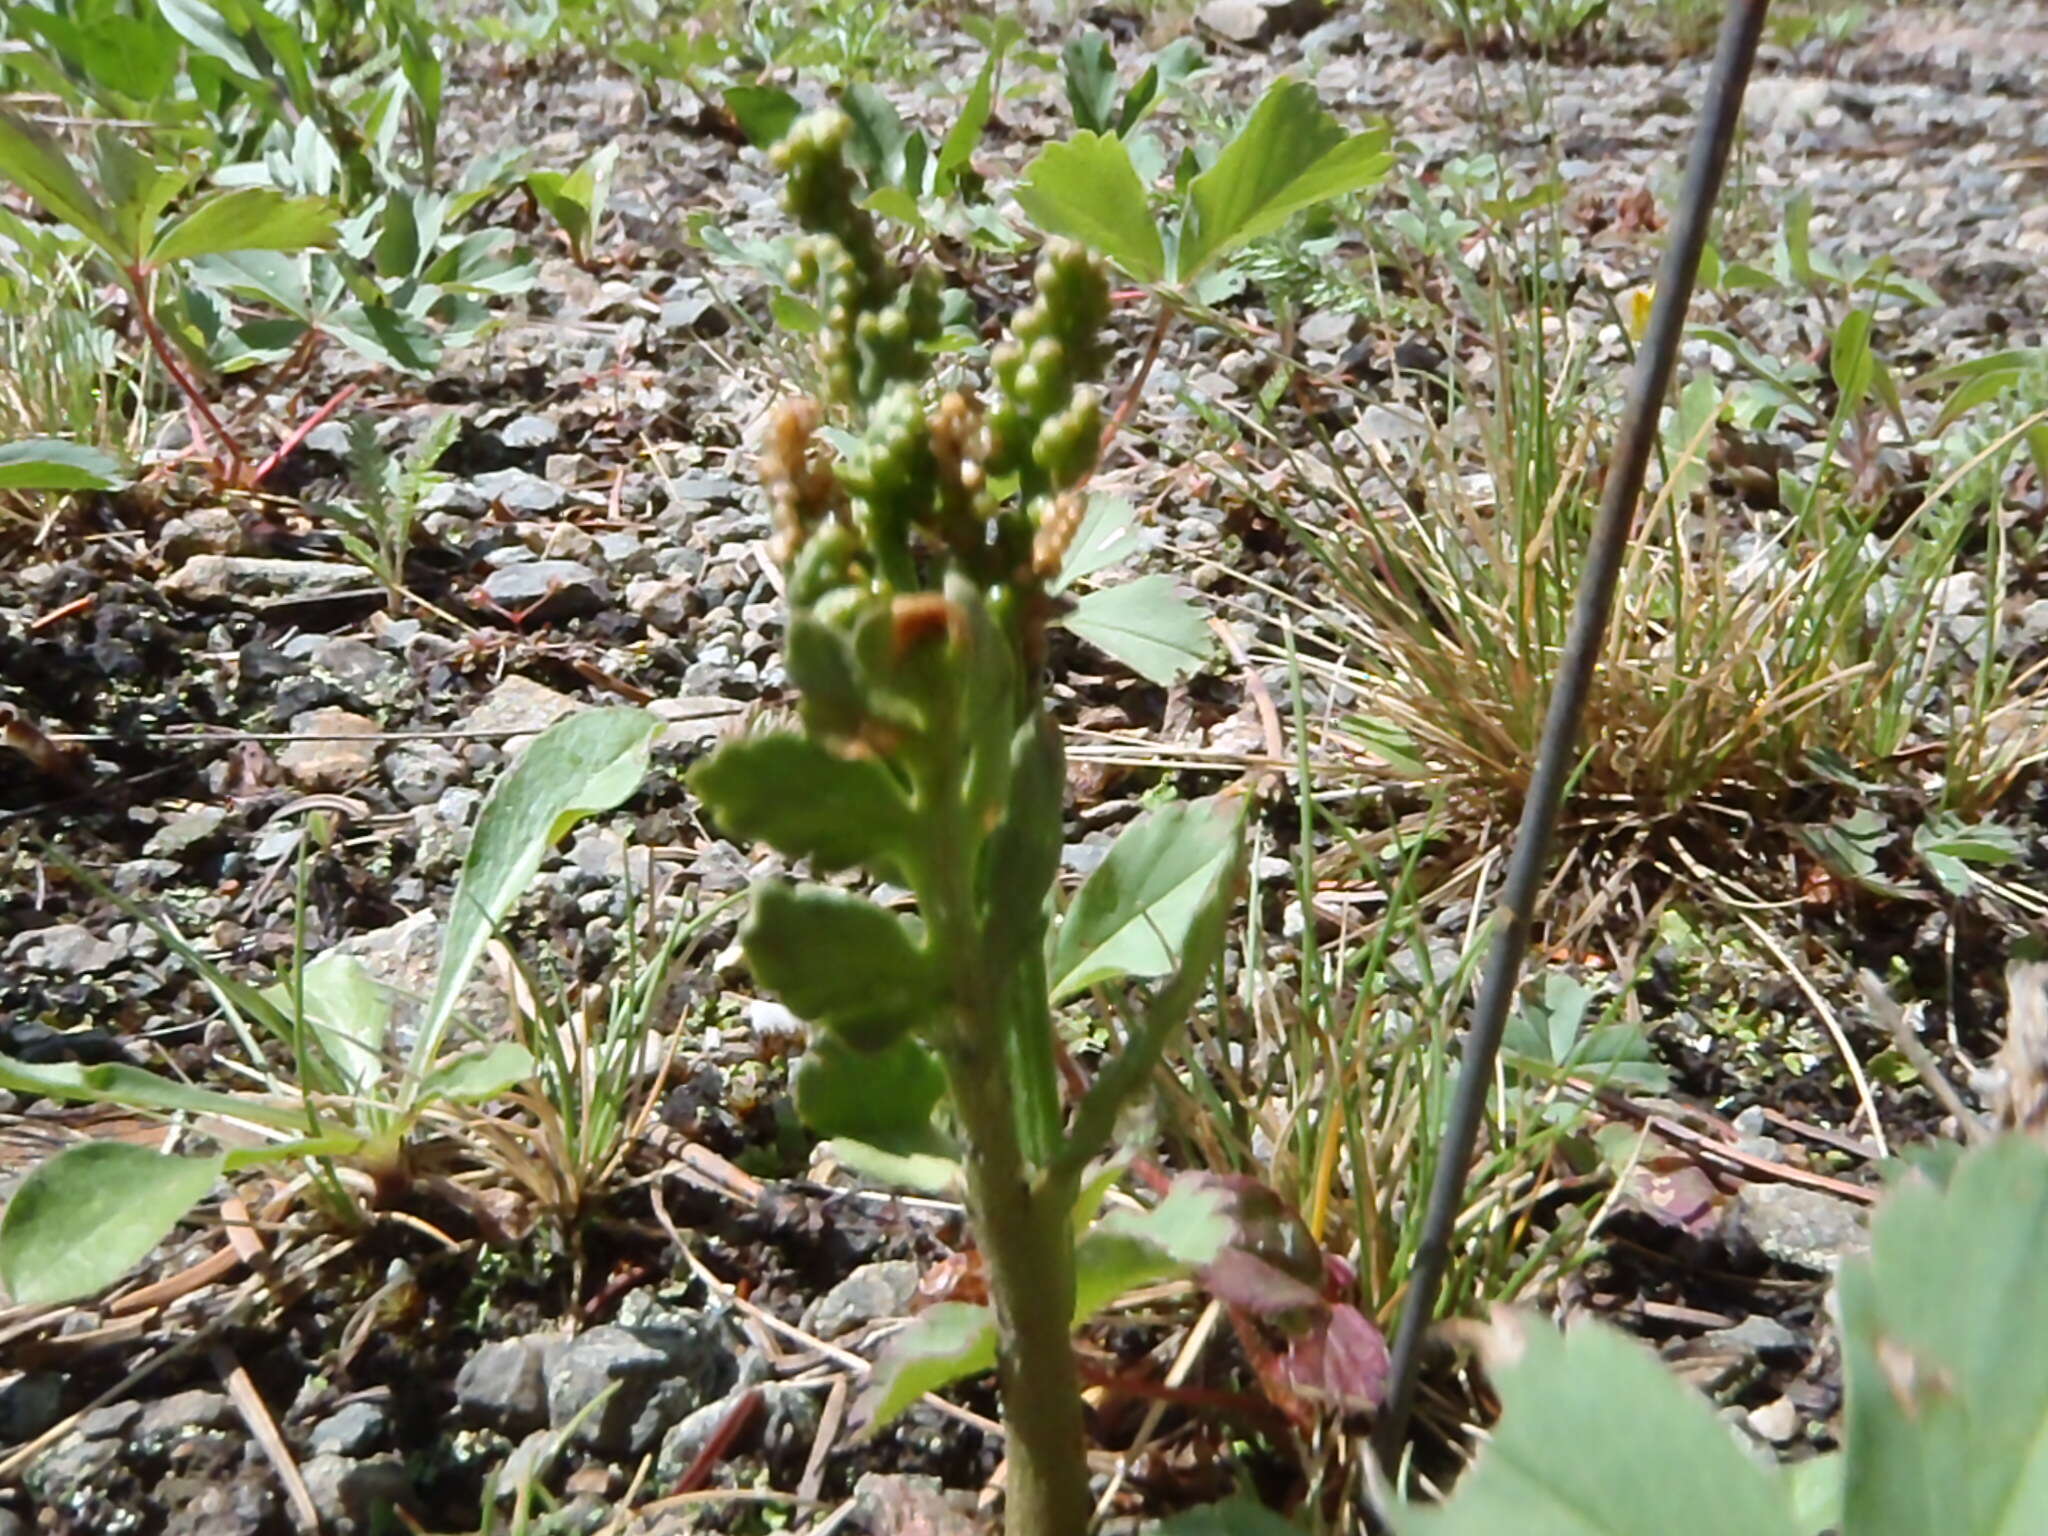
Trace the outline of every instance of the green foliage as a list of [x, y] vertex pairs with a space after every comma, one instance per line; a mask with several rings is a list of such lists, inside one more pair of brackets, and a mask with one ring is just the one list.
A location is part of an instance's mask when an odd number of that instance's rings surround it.
[[16, 1305], [51, 1304], [90, 1294], [114, 1282], [168, 1235], [185, 1213], [212, 1190], [224, 1167], [221, 1156], [168, 1156], [122, 1142], [85, 1142], [67, 1149], [34, 1169], [11, 1194], [0, 1222], [0, 1284]]
[[1945, 1189], [1912, 1179], [1879, 1207], [1870, 1257], [1845, 1262], [1837, 1285], [1848, 1397], [1840, 1461], [1788, 1472], [1752, 1459], [1698, 1397], [1638, 1346], [1596, 1324], [1562, 1337], [1533, 1327], [1516, 1360], [1497, 1371], [1504, 1413], [1486, 1448], [1442, 1510], [1410, 1509], [1396, 1524], [1404, 1536], [1487, 1536], [1510, 1527], [1537, 1536], [1618, 1536], [1651, 1528], [1675, 1536], [1804, 1535], [1823, 1526], [1850, 1536], [1907, 1536], [1937, 1529], [1960, 1536], [2004, 1536], [2039, 1529], [2048, 1516], [2048, 1291], [2037, 1283], [2048, 1256], [2048, 1148], [2011, 1136], [1968, 1154]]
[[1186, 941], [1198, 913], [1228, 885], [1236, 854], [1232, 835], [1237, 813], [1228, 803], [1205, 801], [1162, 805], [1132, 824], [1082, 885], [1061, 922], [1050, 960], [1052, 996], [1063, 999], [1123, 977], [1153, 979], [1173, 973], [1184, 963]]
[[1498, 1373], [1504, 1413], [1476, 1467], [1460, 1482], [1446, 1509], [1409, 1511], [1397, 1524], [1403, 1536], [1477, 1536], [1512, 1529], [1533, 1536], [1632, 1536], [1648, 1528], [1680, 1536], [1737, 1531], [1765, 1536], [1805, 1536], [1793, 1522], [1781, 1481], [1742, 1448], [1701, 1396], [1680, 1385], [1644, 1347], [1603, 1326], [1587, 1324], [1563, 1338], [1538, 1323], [1530, 1325], [1518, 1362]]
[[[1129, 1290], [1157, 1281], [1191, 1274], [1227, 1253], [1243, 1236], [1223, 1192], [1215, 1185], [1188, 1179], [1177, 1184], [1157, 1206], [1141, 1211], [1119, 1210], [1096, 1222], [1082, 1237], [1075, 1250], [1076, 1287], [1071, 1321], [1076, 1327]], [[870, 1426], [878, 1427], [899, 1416], [923, 1395], [989, 1370], [995, 1364], [998, 1332], [994, 1311], [988, 1306], [948, 1302], [925, 1310], [911, 1327], [891, 1340], [878, 1361], [861, 1408]]]
[[404, 599], [406, 588], [406, 561], [412, 549], [417, 512], [423, 498], [447, 478], [433, 468], [453, 444], [461, 429], [461, 414], [451, 411], [439, 414], [400, 460], [386, 451], [379, 440], [375, 419], [363, 414], [351, 420], [348, 431], [348, 459], [351, 479], [358, 501], [332, 509], [347, 525], [342, 537], [345, 546], [389, 589], [395, 609]]
[[[575, 714], [544, 731], [494, 789], [481, 811], [444, 933], [436, 988], [405, 1068], [394, 1070], [387, 1044], [395, 1001], [350, 957], [326, 954], [298, 966], [280, 982], [259, 992], [223, 972], [153, 913], [104, 891], [199, 973], [224, 1006], [252, 1067], [267, 1060], [252, 1025], [287, 1053], [292, 1075], [264, 1095], [232, 1094], [190, 1085], [122, 1064], [37, 1066], [0, 1055], [0, 1088], [78, 1102], [99, 1102], [262, 1127], [279, 1140], [215, 1157], [165, 1158], [125, 1148], [73, 1148], [37, 1169], [37, 1200], [25, 1206], [17, 1196], [0, 1227], [0, 1276], [22, 1277], [40, 1299], [71, 1299], [103, 1287], [144, 1254], [227, 1171], [294, 1158], [352, 1160], [384, 1173], [403, 1172], [408, 1140], [429, 1107], [482, 1103], [504, 1094], [537, 1071], [534, 1053], [508, 1041], [456, 1053], [444, 1050], [455, 1004], [492, 936], [529, 884], [547, 850], [580, 819], [620, 804], [642, 781], [658, 720], [636, 709]], [[72, 1254], [85, 1231], [104, 1233], [80, 1254]]]
[[[530, 884], [548, 850], [580, 820], [621, 804], [642, 782], [659, 720], [643, 711], [623, 708], [588, 711], [569, 716], [538, 736], [510, 772], [494, 788], [471, 838], [447, 921], [436, 985], [412, 1050], [411, 1075], [415, 1083], [439, 1056], [456, 1004], [487, 943]], [[401, 1096], [402, 1107], [417, 1103], [417, 1091]]]
[[603, 220], [619, 149], [616, 140], [600, 147], [572, 173], [541, 169], [527, 173], [525, 188], [546, 213], [559, 225], [568, 241], [572, 260], [587, 266], [591, 259], [591, 242]]
[[1389, 15], [1396, 25], [1436, 43], [1457, 43], [1473, 51], [1511, 47], [1540, 53], [1576, 44], [1598, 29], [1610, 13], [1610, 0], [1391, 0]]
[[1584, 983], [1562, 971], [1552, 970], [1544, 974], [1540, 994], [1528, 997], [1509, 1019], [1502, 1040], [1502, 1060], [1512, 1070], [1551, 1080], [1570, 1073], [1619, 1086], [1657, 1094], [1669, 1091], [1670, 1078], [1640, 1025], [1599, 1019], [1589, 1024], [1587, 1019], [1597, 995]]
[[59, 491], [114, 490], [124, 481], [120, 464], [107, 453], [91, 446], [52, 439], [37, 439], [0, 444], [0, 490]]
[[1137, 170], [1122, 137], [1087, 130], [1042, 151], [1027, 170], [1016, 196], [1028, 215], [1044, 229], [1089, 244], [1140, 282], [1188, 288], [1232, 252], [1284, 225], [1295, 213], [1378, 184], [1392, 166], [1391, 132], [1383, 126], [1349, 136], [1321, 108], [1311, 85], [1282, 79], [1269, 88], [1243, 127], [1180, 193], [1170, 233], [1154, 223]]

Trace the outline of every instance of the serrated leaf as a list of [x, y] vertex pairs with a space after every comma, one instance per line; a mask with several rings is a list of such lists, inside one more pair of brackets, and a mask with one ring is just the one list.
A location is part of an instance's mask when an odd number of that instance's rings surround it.
[[1314, 88], [1300, 81], [1280, 80], [1268, 89], [1245, 126], [1209, 167], [1190, 182], [1176, 253], [1173, 281], [1185, 285], [1234, 248], [1280, 228], [1294, 214], [1316, 204], [1376, 184], [1392, 166], [1391, 134], [1384, 126], [1350, 136], [1320, 107]]
[[323, 200], [288, 197], [272, 189], [251, 187], [214, 194], [197, 203], [172, 222], [152, 244], [148, 260], [156, 267], [196, 257], [251, 250], [295, 251], [331, 245], [335, 238], [335, 209]]
[[1051, 994], [1057, 1001], [1120, 977], [1155, 978], [1176, 971], [1189, 947], [1191, 931], [1236, 871], [1241, 807], [1220, 798], [1161, 806], [1131, 825], [1081, 886], [1059, 926], [1050, 964]]
[[912, 833], [912, 815], [907, 796], [888, 769], [876, 760], [843, 758], [804, 736], [785, 732], [730, 741], [690, 772], [689, 783], [731, 834], [769, 844], [788, 857], [807, 859], [824, 874], [855, 866], [895, 852]]
[[1048, 145], [1032, 162], [1015, 192], [1019, 204], [1040, 229], [1075, 240], [1099, 252], [1139, 282], [1156, 284], [1165, 278], [1166, 262], [1159, 231], [1149, 210], [1146, 193], [1122, 141], [1115, 136], [1083, 131], [1065, 142]]
[[36, 1167], [14, 1191], [0, 1220], [0, 1282], [16, 1305], [48, 1305], [93, 1294], [119, 1279], [173, 1231], [179, 1220], [210, 1192], [222, 1174], [223, 1156], [170, 1156], [120, 1141], [95, 1141], [72, 1146]]
[[1154, 574], [1084, 594], [1062, 620], [1063, 626], [1157, 685], [1168, 686], [1183, 674], [1199, 670], [1211, 657], [1213, 640], [1202, 611], [1182, 595], [1168, 576]]
[[641, 709], [617, 708], [585, 711], [563, 719], [541, 733], [493, 789], [479, 816], [447, 920], [435, 987], [415, 1043], [410, 1075], [417, 1081], [436, 1060], [457, 1001], [487, 943], [530, 884], [548, 849], [580, 819], [616, 807], [637, 789], [645, 776], [652, 740], [661, 727], [659, 718]]
[[758, 884], [739, 937], [756, 979], [803, 1019], [841, 1034], [850, 1045], [869, 1052], [886, 1048], [928, 1017], [941, 998], [940, 977], [905, 920], [861, 897], [831, 888], [768, 881]]
[[909, 1328], [890, 1338], [876, 1364], [861, 1414], [870, 1430], [887, 1425], [925, 1395], [958, 1381], [993, 1370], [997, 1360], [997, 1331], [993, 1313], [986, 1307], [951, 1301], [927, 1308]]
[[34, 438], [0, 445], [0, 490], [62, 492], [117, 489], [125, 481], [119, 461], [98, 448], [51, 438]]
[[1445, 1506], [1405, 1509], [1394, 1525], [1406, 1536], [1644, 1536], [1810, 1536], [1793, 1522], [1783, 1480], [1747, 1456], [1701, 1395], [1679, 1382], [1646, 1348], [1602, 1325], [1586, 1323], [1562, 1338], [1542, 1322], [1531, 1321], [1520, 1359], [1493, 1372], [1503, 1402], [1500, 1422]]

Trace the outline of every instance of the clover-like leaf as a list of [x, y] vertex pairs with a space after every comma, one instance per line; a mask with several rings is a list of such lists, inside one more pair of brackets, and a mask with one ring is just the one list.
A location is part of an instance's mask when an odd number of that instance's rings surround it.
[[[1774, 1471], [1755, 1462], [1717, 1420], [1706, 1398], [1674, 1377], [1645, 1347], [1602, 1325], [1588, 1323], [1562, 1338], [1543, 1323], [1530, 1323], [1520, 1359], [1493, 1372], [1502, 1397], [1502, 1419], [1445, 1506], [1406, 1509], [1394, 1525], [1406, 1536], [1638, 1536], [1806, 1536], [1792, 1520], [1787, 1489]], [[1927, 1529], [1956, 1529], [1940, 1521]]]
[[1311, 206], [1376, 184], [1393, 164], [1390, 131], [1383, 126], [1350, 136], [1321, 108], [1312, 85], [1283, 78], [1268, 89], [1245, 126], [1209, 168], [1191, 181], [1175, 258], [1174, 281], [1186, 285], [1231, 250], [1280, 228], [1291, 216]]

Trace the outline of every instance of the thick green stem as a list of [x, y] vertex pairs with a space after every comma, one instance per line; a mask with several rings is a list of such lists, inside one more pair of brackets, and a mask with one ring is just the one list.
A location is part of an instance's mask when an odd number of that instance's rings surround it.
[[1071, 1343], [1075, 1282], [1069, 1210], [1057, 1202], [1035, 1196], [1018, 1140], [1012, 1100], [1004, 1079], [1004, 1058], [991, 1032], [979, 1031], [947, 1054], [951, 1088], [965, 1132], [969, 1212], [981, 1251], [998, 1326], [998, 1364], [1008, 1460], [1005, 1526], [1006, 1536], [1080, 1536], [1087, 1528], [1090, 1510], [1080, 1385]]
[[[998, 1328], [998, 1366], [1008, 1457], [1005, 1528], [1009, 1536], [1082, 1536], [1090, 1514], [1080, 1385], [1071, 1343], [1075, 1289], [1070, 1203], [1038, 1188], [1036, 1174], [1058, 1145], [1057, 1081], [1051, 1060], [1052, 1029], [1042, 962], [1042, 933], [1021, 947], [990, 931], [975, 891], [982, 842], [963, 796], [966, 751], [958, 720], [934, 720], [933, 751], [917, 777], [932, 837], [915, 881], [935, 952], [949, 961], [952, 1016], [939, 1046], [963, 1137], [970, 1218], [982, 1256]], [[968, 707], [996, 707], [988, 700], [970, 700]], [[1026, 1149], [1042, 1141], [1035, 1160]]]

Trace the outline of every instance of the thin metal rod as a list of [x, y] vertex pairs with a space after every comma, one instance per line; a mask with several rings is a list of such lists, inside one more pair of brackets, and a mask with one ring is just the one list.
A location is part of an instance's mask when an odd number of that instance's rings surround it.
[[1687, 167], [1684, 188], [1660, 271], [1644, 344], [1639, 352], [1536, 756], [1512, 855], [1499, 900], [1500, 916], [1466, 1041], [1392, 1354], [1391, 1389], [1374, 1436], [1382, 1465], [1395, 1480], [1415, 1399], [1421, 1342], [1434, 1315], [1505, 1022], [1517, 988], [1562, 798], [1575, 761], [1580, 723], [1612, 609], [1613, 597], [1682, 337], [1686, 316], [1769, 0], [1730, 0]]

